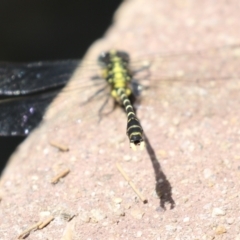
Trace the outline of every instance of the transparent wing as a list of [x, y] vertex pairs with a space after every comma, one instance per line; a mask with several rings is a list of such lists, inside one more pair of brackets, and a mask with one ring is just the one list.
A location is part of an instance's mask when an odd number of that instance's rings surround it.
[[[30, 63], [0, 63], [0, 136], [23, 135], [27, 135], [32, 129], [36, 127], [41, 120], [48, 105], [57, 94], [56, 89], [61, 89], [68, 81], [79, 63], [77, 60], [67, 60], [63, 61], [42, 62]], [[42, 93], [45, 91], [49, 92], [46, 94]], [[51, 92], [50, 90], [55, 90]]]
[[39, 124], [42, 119], [44, 114], [47, 107], [56, 96], [58, 92], [53, 92], [49, 94], [40, 94], [36, 96], [21, 97], [10, 99], [0, 101], [0, 136], [22, 136], [27, 135]]
[[71, 75], [79, 63], [79, 60], [66, 60], [62, 61], [52, 61], [25, 63], [0, 63], [0, 96], [9, 96], [30, 94], [50, 89], [64, 86], [67, 82], [71, 76]]
[[[158, 56], [156, 54], [152, 56], [150, 55], [146, 58], [145, 63], [147, 62], [149, 64], [150, 74], [150, 78], [153, 79], [156, 77], [160, 80], [176, 80], [174, 81], [183, 80], [213, 80], [217, 79], [221, 80], [233, 78], [239, 75], [239, 71], [240, 49], [240, 45], [231, 45], [212, 49], [208, 49], [191, 52], [184, 53], [166, 54]], [[133, 66], [136, 70], [136, 65], [139, 69], [140, 61], [133, 61]]]

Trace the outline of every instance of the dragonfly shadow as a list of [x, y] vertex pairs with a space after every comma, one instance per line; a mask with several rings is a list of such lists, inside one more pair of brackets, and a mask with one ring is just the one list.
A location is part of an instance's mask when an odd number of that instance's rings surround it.
[[173, 209], [175, 206], [175, 202], [173, 198], [172, 197], [172, 189], [171, 185], [163, 171], [158, 159], [152, 146], [148, 138], [144, 132], [144, 138], [147, 152], [151, 160], [152, 165], [154, 170], [156, 183], [155, 189], [158, 197], [159, 197], [160, 201], [160, 205], [165, 211], [166, 209], [166, 204], [170, 204], [170, 209]]

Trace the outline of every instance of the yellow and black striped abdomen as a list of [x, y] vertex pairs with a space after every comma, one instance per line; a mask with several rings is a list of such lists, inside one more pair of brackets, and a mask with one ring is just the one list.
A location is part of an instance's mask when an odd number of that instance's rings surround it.
[[99, 58], [100, 63], [104, 70], [103, 76], [111, 87], [111, 94], [115, 101], [124, 107], [125, 111], [127, 115], [127, 134], [129, 138], [130, 142], [130, 146], [135, 150], [138, 145], [143, 149], [144, 143], [143, 136], [143, 130], [137, 117], [135, 113], [131, 102], [129, 98], [132, 94], [132, 92], [129, 86], [132, 78], [129, 70], [128, 69], [129, 59], [129, 55], [125, 52], [112, 50], [112, 51], [102, 53]]

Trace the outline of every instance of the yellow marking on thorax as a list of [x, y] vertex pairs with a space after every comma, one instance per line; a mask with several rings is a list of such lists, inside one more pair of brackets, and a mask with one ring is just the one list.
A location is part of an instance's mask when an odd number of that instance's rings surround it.
[[[128, 86], [129, 78], [130, 77], [126, 75], [127, 70], [122, 65], [122, 60], [117, 56], [113, 56], [111, 60], [112, 64], [112, 68], [110, 72], [107, 68], [106, 71], [105, 69], [104, 76], [108, 77], [107, 76], [112, 74], [113, 76], [112, 78], [108, 80], [111, 84], [112, 86], [111, 94], [114, 99], [122, 104], [123, 104], [120, 98], [118, 91], [118, 89], [122, 89], [124, 93], [127, 97], [131, 95], [132, 94], [131, 90]], [[113, 55], [115, 52], [116, 51], [112, 51]]]

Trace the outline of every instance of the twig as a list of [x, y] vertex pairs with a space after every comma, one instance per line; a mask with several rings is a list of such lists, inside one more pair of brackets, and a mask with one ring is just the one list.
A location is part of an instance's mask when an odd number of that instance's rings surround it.
[[52, 141], [49, 142], [51, 146], [58, 148], [59, 150], [64, 152], [69, 151], [69, 147], [58, 142]]
[[126, 181], [127, 181], [134, 191], [138, 196], [144, 204], [148, 202], [148, 200], [144, 197], [142, 195], [139, 191], [134, 184], [127, 175], [122, 168], [119, 163], [116, 163], [116, 165], [119, 171], [122, 175]]
[[59, 180], [67, 175], [70, 171], [70, 169], [66, 169], [64, 170], [58, 174], [54, 177], [52, 178], [51, 182], [52, 184], [56, 184]]
[[65, 229], [62, 237], [61, 240], [71, 240], [73, 239], [75, 224], [75, 219], [73, 219], [73, 221], [67, 223], [67, 225]]
[[42, 224], [38, 226], [38, 229], [41, 229], [48, 225], [54, 218], [55, 217], [51, 216], [50, 217], [46, 219], [46, 220], [42, 222]]
[[23, 239], [23, 237], [24, 237], [28, 234], [33, 230], [37, 229], [37, 228], [44, 222], [40, 221], [39, 222], [33, 225], [22, 232], [18, 237], [18, 239]]

